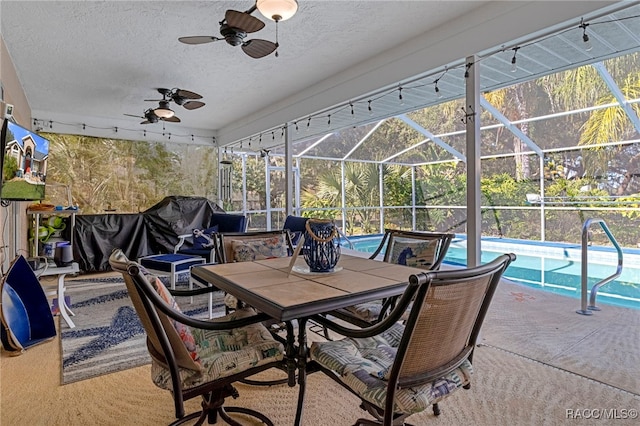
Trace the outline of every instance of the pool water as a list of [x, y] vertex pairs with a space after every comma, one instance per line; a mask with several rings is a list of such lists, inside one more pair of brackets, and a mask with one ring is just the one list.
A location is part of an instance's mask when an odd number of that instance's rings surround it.
[[[497, 239], [483, 239], [481, 258], [481, 263], [487, 263], [503, 253], [511, 252], [516, 254], [517, 258], [505, 272], [504, 277], [529, 286], [580, 299], [581, 295], [581, 249], [579, 245], [555, 243], [543, 243], [536, 241]], [[640, 252], [636, 250], [624, 250], [622, 276], [598, 289], [596, 305], [607, 304], [640, 309], [640, 268]], [[594, 284], [615, 273], [617, 265], [617, 255], [613, 249], [602, 247], [589, 247], [588, 266], [588, 289], [590, 290]], [[349, 237], [349, 242], [343, 240], [342, 245], [362, 252], [373, 253], [381, 241], [382, 235]], [[450, 246], [444, 261], [449, 264], [466, 266], [466, 239], [456, 239]]]

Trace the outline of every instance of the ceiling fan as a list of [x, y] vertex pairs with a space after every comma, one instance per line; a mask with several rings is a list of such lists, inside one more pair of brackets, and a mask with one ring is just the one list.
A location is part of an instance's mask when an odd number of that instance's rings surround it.
[[[159, 107], [154, 110], [159, 117], [166, 116], [173, 113], [169, 107], [169, 103], [173, 102], [183, 107], [188, 110], [193, 110], [201, 107], [206, 104], [196, 99], [202, 99], [202, 96], [194, 92], [176, 88], [171, 89], [161, 88], [156, 89], [164, 97], [161, 99], [151, 100], [147, 99], [146, 101], [159, 102]], [[163, 110], [171, 111], [171, 113], [167, 112], [163, 115]]]
[[248, 33], [256, 32], [264, 28], [265, 24], [259, 19], [251, 15], [257, 8], [255, 5], [244, 12], [233, 10], [227, 10], [225, 14], [225, 18], [219, 22], [221, 37], [215, 36], [196, 36], [180, 37], [178, 40], [183, 43], [193, 45], [202, 44], [217, 41], [225, 41], [232, 46], [240, 46], [245, 53], [251, 57], [256, 59], [264, 57], [274, 52], [278, 47], [276, 26], [276, 43], [262, 39], [255, 39], [245, 40]]
[[125, 114], [123, 115], [140, 118], [144, 120], [139, 124], [144, 124], [157, 123], [159, 120], [162, 121], [178, 123], [182, 121], [178, 117], [174, 115], [168, 117], [161, 117], [156, 114], [153, 109], [149, 108], [144, 112], [143, 116], [134, 115], [132, 114]]

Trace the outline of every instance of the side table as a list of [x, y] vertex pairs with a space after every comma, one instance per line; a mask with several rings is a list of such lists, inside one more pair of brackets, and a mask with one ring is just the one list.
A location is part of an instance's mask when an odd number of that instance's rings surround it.
[[70, 315], [75, 315], [66, 303], [64, 294], [65, 290], [64, 280], [67, 274], [74, 274], [79, 272], [79, 264], [73, 261], [70, 266], [56, 267], [49, 266], [41, 272], [35, 271], [38, 278], [46, 276], [57, 276], [57, 288], [52, 291], [44, 291], [48, 295], [55, 295], [58, 300], [59, 312], [70, 328], [75, 328], [75, 323], [71, 320]]

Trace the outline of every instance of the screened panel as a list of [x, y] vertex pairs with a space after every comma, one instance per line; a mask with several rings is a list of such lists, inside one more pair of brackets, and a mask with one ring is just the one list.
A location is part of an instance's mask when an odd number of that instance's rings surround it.
[[464, 106], [464, 98], [455, 100], [408, 113], [407, 117], [432, 134], [436, 136], [441, 136], [460, 131], [464, 132], [466, 127], [463, 122], [464, 114], [462, 110]]
[[[353, 207], [380, 206], [380, 165], [373, 163], [349, 162], [348, 160], [345, 164], [344, 182], [346, 206]], [[339, 169], [332, 173], [336, 178], [341, 175]]]
[[[217, 169], [218, 159], [217, 148], [213, 146], [192, 145], [168, 142], [160, 143], [155, 142], [97, 138], [84, 136], [47, 133], [41, 134], [51, 142], [46, 179], [47, 183], [67, 184], [71, 186], [73, 200], [85, 214], [102, 213], [106, 210], [114, 210], [120, 213], [136, 213], [146, 210], [170, 194], [200, 196], [217, 200]], [[6, 173], [11, 170], [11, 156], [7, 156], [4, 167]], [[12, 177], [18, 167], [14, 159], [13, 172], [4, 179]], [[65, 196], [64, 206], [68, 203]]]
[[413, 230], [413, 215], [411, 207], [405, 207], [403, 208], [385, 208], [384, 213], [384, 228], [407, 230]]
[[269, 203], [271, 209], [282, 209], [286, 208], [285, 179], [285, 174], [283, 170], [269, 170], [269, 175], [270, 201], [270, 205]]
[[442, 207], [436, 207], [430, 206], [416, 208], [416, 230], [423, 231], [449, 232], [460, 233], [466, 233], [466, 209], [462, 207], [458, 208]]
[[416, 168], [416, 205], [437, 206], [450, 206], [448, 205], [462, 206], [466, 206], [466, 171], [464, 163], [460, 162], [449, 162], [422, 166]]
[[503, 206], [524, 206], [527, 202], [527, 194], [540, 192], [537, 155], [524, 155], [517, 157], [500, 157], [482, 160], [481, 165], [482, 172], [481, 187], [481, 204], [486, 207]]
[[412, 167], [393, 165], [388, 165], [384, 167], [383, 186], [383, 206], [411, 206], [413, 201]]
[[481, 210], [481, 227], [483, 236], [520, 239], [539, 240], [541, 235], [540, 218], [540, 212], [536, 209], [502, 209], [499, 207], [483, 207]]
[[[330, 207], [342, 207], [342, 188], [341, 167], [339, 162], [305, 158], [301, 158], [300, 163], [300, 204], [303, 209], [316, 209]], [[306, 214], [304, 216], [313, 217]]]
[[286, 213], [283, 211], [272, 211], [271, 214], [271, 227], [268, 229], [275, 230], [284, 229], [284, 222], [286, 218]]
[[[635, 88], [634, 79], [629, 77], [630, 73], [632, 74], [634, 70], [640, 69], [640, 55], [637, 51], [636, 53], [615, 58], [610, 59], [604, 62], [605, 69], [608, 71], [615, 83], [628, 100], [636, 98], [640, 95]], [[634, 22], [634, 24], [640, 31], [640, 22]]]
[[247, 210], [266, 210], [267, 206], [266, 179], [266, 174], [265, 169], [266, 163], [265, 158], [258, 157], [250, 155], [246, 157], [246, 186], [247, 190], [246, 194], [247, 202]]
[[346, 223], [346, 229], [343, 229], [347, 235], [357, 235], [374, 234], [380, 232], [380, 209], [373, 207], [364, 207], [360, 208], [347, 208], [345, 217]]
[[333, 133], [324, 139], [314, 147], [310, 149], [306, 152], [305, 156], [324, 158], [342, 159], [364, 139], [367, 135], [376, 125], [376, 122], [362, 126], [354, 127], [350, 127]]
[[581, 231], [584, 221], [591, 215], [581, 211], [571, 211], [551, 209], [545, 210], [545, 234], [546, 240], [555, 241], [560, 241], [578, 244], [581, 242]]
[[[423, 137], [419, 143], [415, 145], [409, 150], [396, 156], [390, 160], [391, 163], [406, 164], [422, 164], [426, 163], [451, 160], [457, 157], [430, 139], [425, 140]], [[449, 138], [445, 137], [441, 138], [444, 143], [451, 146]], [[457, 151], [463, 153], [465, 150]]]
[[355, 150], [349, 157], [350, 160], [375, 161], [382, 161], [424, 140], [424, 136], [417, 131], [407, 125], [404, 121], [394, 118], [386, 121], [368, 136]]
[[262, 212], [254, 212], [246, 214], [247, 220], [247, 231], [251, 231], [266, 230], [267, 226], [266, 213]]

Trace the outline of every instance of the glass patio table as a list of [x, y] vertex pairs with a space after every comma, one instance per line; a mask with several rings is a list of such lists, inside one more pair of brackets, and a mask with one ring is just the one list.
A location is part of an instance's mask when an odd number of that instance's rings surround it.
[[[333, 273], [313, 273], [305, 271], [306, 264], [299, 258], [289, 274], [290, 258], [278, 258], [256, 261], [197, 266], [192, 266], [191, 273], [277, 320], [285, 323], [287, 332], [286, 356], [285, 360], [289, 377], [289, 386], [295, 386], [297, 372], [299, 391], [295, 424], [300, 426], [302, 419], [302, 411], [306, 381], [307, 346], [306, 333], [306, 323], [309, 317], [352, 305], [402, 294], [408, 283], [410, 275], [423, 272], [425, 270], [343, 254]], [[297, 336], [292, 325], [293, 320], [297, 321]]]

